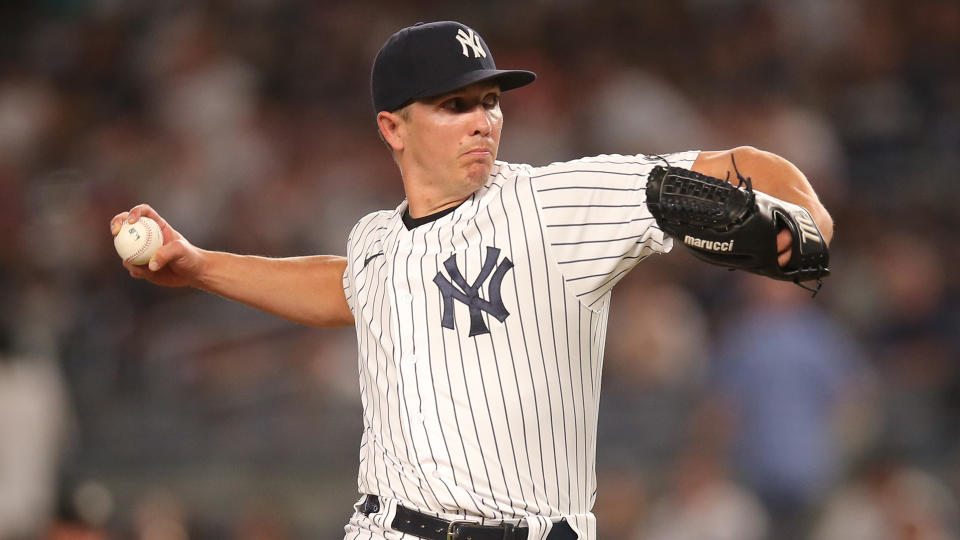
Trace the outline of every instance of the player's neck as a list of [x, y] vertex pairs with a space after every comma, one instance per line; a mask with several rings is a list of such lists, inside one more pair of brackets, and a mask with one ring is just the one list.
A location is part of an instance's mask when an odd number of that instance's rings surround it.
[[430, 215], [461, 204], [471, 196], [475, 190], [472, 186], [462, 186], [462, 190], [453, 190], [449, 184], [437, 182], [431, 183], [419, 182], [404, 175], [404, 186], [408, 204], [408, 212], [412, 218], [418, 218]]
[[411, 217], [416, 219], [438, 213], [450, 208], [458, 206], [464, 202], [470, 195], [462, 197], [445, 200], [441, 199], [433, 202], [427, 201], [415, 200], [408, 195], [408, 212]]

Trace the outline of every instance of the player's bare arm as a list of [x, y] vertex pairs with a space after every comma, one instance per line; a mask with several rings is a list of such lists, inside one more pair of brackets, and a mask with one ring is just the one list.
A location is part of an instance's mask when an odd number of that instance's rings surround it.
[[241, 255], [200, 249], [189, 242], [148, 205], [138, 205], [129, 211], [118, 214], [110, 222], [111, 233], [116, 236], [124, 222], [134, 223], [142, 216], [153, 218], [160, 225], [163, 236], [163, 245], [145, 267], [123, 262], [132, 277], [169, 287], [193, 287], [237, 301], [301, 324], [319, 327], [329, 327], [353, 325], [353, 318], [342, 287], [342, 278], [347, 259], [337, 256], [319, 256], [284, 258], [271, 258]]
[[[795, 165], [778, 155], [748, 146], [744, 146], [724, 151], [702, 151], [690, 169], [694, 171], [718, 178], [738, 179], [733, 164], [732, 155], [741, 174], [750, 177], [756, 189], [774, 197], [802, 206], [810, 212], [828, 245], [833, 235], [833, 221], [805, 176]], [[791, 236], [784, 230], [777, 236], [778, 262], [782, 267], [788, 263], [791, 253]]]

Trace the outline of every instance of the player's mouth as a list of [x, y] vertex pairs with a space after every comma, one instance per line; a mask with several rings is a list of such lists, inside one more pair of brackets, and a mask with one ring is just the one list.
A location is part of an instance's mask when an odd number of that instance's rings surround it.
[[493, 152], [489, 147], [478, 147], [467, 151], [462, 155], [470, 157], [483, 157], [492, 156]]
[[493, 153], [489, 150], [472, 150], [461, 155], [461, 159], [464, 164], [479, 164], [485, 167], [493, 163], [494, 159]]

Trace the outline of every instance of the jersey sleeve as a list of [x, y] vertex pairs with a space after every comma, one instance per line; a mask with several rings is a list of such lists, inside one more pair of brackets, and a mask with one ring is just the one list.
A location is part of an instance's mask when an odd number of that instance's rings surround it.
[[356, 250], [354, 241], [357, 231], [360, 226], [359, 221], [353, 228], [348, 236], [346, 256], [347, 264], [342, 277], [342, 285], [347, 303], [352, 314], [356, 317], [355, 306], [355, 289], [353, 276], [355, 267], [354, 254]]
[[531, 177], [539, 209], [542, 215], [548, 247], [559, 266], [569, 289], [586, 305], [590, 306], [606, 294], [631, 269], [640, 261], [652, 254], [669, 252], [673, 241], [660, 230], [646, 206], [645, 188], [649, 172], [657, 165], [670, 165], [689, 168], [699, 154], [699, 150], [678, 153], [646, 156], [601, 155], [532, 169]]

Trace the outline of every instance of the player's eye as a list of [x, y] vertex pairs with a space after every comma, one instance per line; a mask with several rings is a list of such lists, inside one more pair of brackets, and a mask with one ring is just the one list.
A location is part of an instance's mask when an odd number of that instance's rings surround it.
[[466, 108], [465, 101], [461, 98], [452, 98], [442, 103], [442, 108], [446, 109], [453, 112], [463, 112]]
[[500, 94], [489, 94], [484, 98], [483, 103], [484, 107], [488, 109], [492, 109], [496, 107], [499, 103], [500, 99]]

